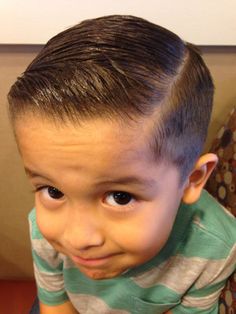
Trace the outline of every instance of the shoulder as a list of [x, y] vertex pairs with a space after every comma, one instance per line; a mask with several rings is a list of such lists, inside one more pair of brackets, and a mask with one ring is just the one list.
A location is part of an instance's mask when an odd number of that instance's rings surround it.
[[31, 239], [42, 239], [43, 237], [43, 236], [40, 231], [37, 225], [36, 216], [36, 210], [34, 207], [30, 212], [28, 216], [28, 219], [30, 231], [30, 235]]
[[35, 268], [37, 264], [37, 267], [42, 271], [52, 271], [57, 269], [61, 269], [64, 262], [64, 255], [61, 254], [56, 251], [53, 247], [43, 236], [38, 227], [36, 217], [36, 212], [35, 208], [33, 209], [32, 209], [28, 216], [29, 225], [30, 231], [30, 235], [32, 250], [32, 252]]
[[234, 216], [230, 214], [227, 210], [214, 199], [208, 192], [204, 190], [201, 195], [200, 199], [196, 203], [189, 205], [182, 204], [180, 208], [181, 213], [180, 218], [186, 215], [189, 217], [188, 224], [185, 234], [185, 244], [189, 241], [186, 240], [193, 241], [193, 248], [196, 246], [198, 249], [206, 245], [208, 250], [210, 249], [214, 250], [221, 246], [221, 251], [227, 251], [231, 250], [234, 246], [236, 242], [236, 220]]
[[199, 201], [192, 205], [182, 205], [180, 210], [183, 218], [187, 210], [189, 217], [188, 224], [185, 228], [184, 237], [179, 245], [177, 254], [173, 258], [177, 261], [177, 265], [183, 264], [182, 271], [187, 268], [197, 274], [198, 279], [194, 284], [199, 288], [211, 284], [224, 281], [235, 270], [236, 250], [236, 219], [210, 195], [204, 190]]

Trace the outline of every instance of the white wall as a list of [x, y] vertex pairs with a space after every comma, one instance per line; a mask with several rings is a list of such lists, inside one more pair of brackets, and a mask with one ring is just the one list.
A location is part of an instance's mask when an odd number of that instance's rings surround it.
[[0, 0], [0, 44], [44, 44], [54, 35], [63, 30], [85, 19], [97, 17], [104, 15], [115, 14], [129, 14], [143, 17], [157, 24], [164, 26], [178, 34], [184, 39], [199, 45], [236, 45], [236, 0], [133, 0]]

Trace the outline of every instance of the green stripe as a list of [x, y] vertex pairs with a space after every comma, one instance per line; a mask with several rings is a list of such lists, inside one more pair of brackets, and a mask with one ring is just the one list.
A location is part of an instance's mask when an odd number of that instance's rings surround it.
[[94, 295], [100, 298], [111, 307], [115, 307], [121, 309], [128, 309], [132, 308], [130, 302], [134, 302], [130, 298], [133, 296], [141, 299], [145, 299], [146, 302], [155, 303], [161, 303], [169, 302], [175, 303], [179, 301], [180, 295], [174, 291], [165, 286], [161, 285], [157, 285], [154, 287], [147, 288], [143, 288], [139, 286], [134, 282], [130, 279], [123, 276], [111, 279], [95, 281], [84, 276], [78, 269], [74, 268], [64, 269], [63, 273], [64, 273], [65, 286], [67, 291], [76, 294]]
[[226, 259], [229, 255], [231, 248], [225, 245], [220, 239], [215, 237], [215, 236], [205, 232], [200, 229], [196, 225], [192, 225], [189, 229], [186, 237], [186, 241], [182, 242], [179, 248], [178, 254], [183, 255], [186, 257], [197, 257], [206, 259], [211, 260], [217, 260]]
[[29, 222], [30, 222], [32, 227], [31, 230], [32, 228], [31, 235], [31, 239], [42, 239], [44, 238], [39, 229], [36, 222], [36, 210], [34, 207], [29, 214], [28, 216]]
[[194, 297], [198, 298], [207, 296], [212, 294], [224, 287], [227, 280], [226, 279], [222, 281], [213, 285], [208, 286], [199, 290], [195, 287], [195, 284], [188, 292], [188, 296], [193, 297]]
[[69, 299], [65, 291], [64, 290], [56, 291], [57, 292], [48, 291], [40, 287], [36, 287], [38, 288], [38, 296], [40, 301], [45, 304], [50, 305], [59, 305], [64, 303]]

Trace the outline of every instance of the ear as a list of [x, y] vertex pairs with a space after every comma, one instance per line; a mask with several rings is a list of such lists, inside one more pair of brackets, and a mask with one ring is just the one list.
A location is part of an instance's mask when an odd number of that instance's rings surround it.
[[182, 201], [187, 204], [191, 204], [197, 201], [199, 198], [201, 194], [203, 188], [208, 179], [215, 167], [218, 161], [218, 157], [215, 154], [209, 153], [201, 156], [197, 161], [194, 166], [193, 170], [186, 181], [185, 185], [185, 189], [183, 194]]

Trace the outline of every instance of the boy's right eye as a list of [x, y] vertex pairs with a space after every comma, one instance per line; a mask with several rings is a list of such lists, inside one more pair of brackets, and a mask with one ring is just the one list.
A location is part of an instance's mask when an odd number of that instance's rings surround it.
[[36, 192], [41, 191], [45, 191], [43, 192], [48, 194], [46, 195], [53, 199], [60, 199], [64, 197], [64, 195], [61, 191], [54, 187], [50, 186], [43, 186], [38, 188], [37, 187]]

